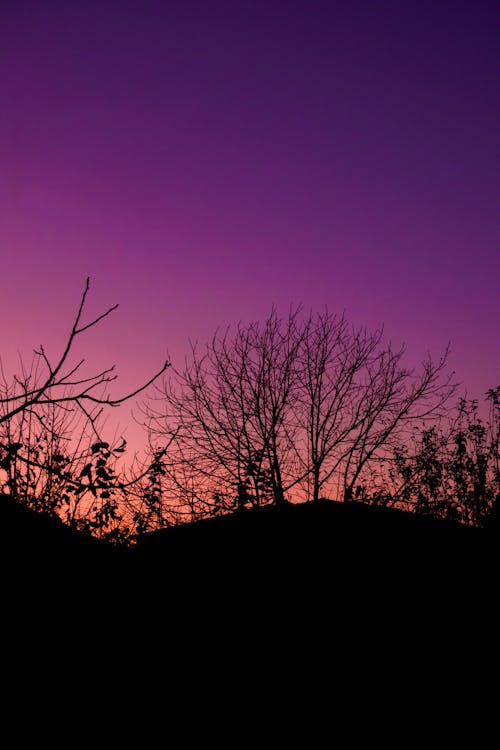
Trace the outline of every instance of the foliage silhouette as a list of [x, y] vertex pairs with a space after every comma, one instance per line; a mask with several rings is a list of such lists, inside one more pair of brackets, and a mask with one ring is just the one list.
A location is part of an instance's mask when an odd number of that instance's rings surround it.
[[500, 494], [499, 438], [500, 434], [500, 387], [487, 392], [488, 418], [480, 417], [478, 403], [462, 399], [455, 410], [449, 404], [455, 388], [446, 372], [447, 351], [435, 364], [429, 357], [416, 372], [403, 364], [405, 351], [383, 344], [383, 330], [372, 333], [351, 327], [344, 317], [325, 312], [306, 315], [297, 307], [282, 319], [274, 309], [262, 325], [256, 322], [215, 334], [203, 353], [194, 345], [187, 366], [156, 387], [156, 396], [143, 404], [150, 454], [140, 465], [135, 459], [126, 470], [120, 465], [128, 449], [124, 440], [111, 442], [102, 436], [102, 411], [130, 400], [156, 382], [169, 366], [167, 362], [144, 385], [120, 398], [111, 398], [106, 389], [115, 378], [112, 367], [90, 375], [80, 373], [84, 361], [70, 362], [76, 338], [105, 319], [117, 306], [113, 306], [87, 324], [81, 323], [90, 284], [87, 280], [69, 336], [59, 360], [51, 364], [42, 345], [34, 354], [33, 363], [0, 387], [0, 493], [31, 510], [58, 517], [75, 530], [109, 542], [132, 544], [154, 530], [236, 512], [248, 520], [248, 511], [271, 507], [287, 509], [289, 500], [318, 502], [322, 493], [359, 504], [399, 507], [453, 522], [494, 527]]
[[[190, 358], [183, 370], [173, 370], [173, 377], [156, 387], [157, 397], [143, 406], [151, 443], [168, 442], [169, 449], [162, 479], [162, 496], [176, 498], [177, 512], [192, 520], [241, 508], [284, 503], [289, 499], [316, 500], [327, 491], [344, 500], [355, 499], [357, 490], [374, 465], [381, 461], [413, 423], [427, 424], [443, 413], [455, 388], [446, 372], [447, 351], [435, 364], [429, 357], [418, 372], [403, 366], [404, 351], [383, 344], [383, 332], [351, 328], [344, 317], [337, 317], [327, 312], [303, 316], [299, 307], [281, 319], [274, 308], [262, 326], [256, 322], [215, 334], [203, 353], [193, 345]], [[175, 519], [176, 509], [167, 509]]]
[[478, 401], [461, 398], [454, 410], [450, 410], [445, 420], [426, 428], [418, 427], [411, 441], [394, 448], [394, 459], [390, 472], [391, 483], [386, 482], [386, 493], [392, 503], [399, 502], [416, 512], [459, 521], [463, 523], [482, 526], [492, 523], [500, 500], [500, 459], [499, 452], [500, 430], [500, 387], [488, 390], [486, 397], [487, 417], [480, 417]]
[[116, 304], [86, 324], [82, 321], [90, 285], [87, 277], [76, 315], [61, 354], [55, 362], [50, 361], [43, 346], [36, 349], [30, 367], [21, 366], [21, 371], [8, 382], [2, 370], [3, 382], [0, 386], [0, 492], [7, 493], [15, 500], [35, 510], [59, 516], [75, 528], [117, 541], [127, 534], [124, 524], [124, 499], [129, 488], [142, 479], [150, 467], [144, 466], [133, 477], [117, 474], [117, 461], [125, 450], [125, 440], [114, 446], [101, 438], [101, 416], [105, 409], [119, 406], [141, 393], [169, 367], [168, 361], [140, 387], [117, 398], [110, 395], [106, 389], [116, 379], [113, 366], [92, 374], [82, 374], [84, 360], [71, 361], [76, 340], [105, 319], [116, 309]]

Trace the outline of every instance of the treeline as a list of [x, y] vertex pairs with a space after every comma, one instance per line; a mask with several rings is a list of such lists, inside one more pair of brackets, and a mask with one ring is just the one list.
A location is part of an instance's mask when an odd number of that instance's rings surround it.
[[[113, 399], [108, 390], [115, 377], [112, 367], [91, 375], [83, 374], [83, 360], [72, 362], [75, 339], [110, 315], [115, 306], [88, 323], [82, 322], [89, 285], [88, 279], [70, 334], [58, 362], [51, 363], [42, 347], [35, 351], [31, 365], [0, 385], [0, 491], [35, 509], [59, 515], [68, 524], [114, 541], [130, 541], [139, 533], [159, 527], [256, 506], [318, 500], [319, 496], [396, 506], [477, 525], [486, 524], [500, 495], [499, 437], [500, 433], [500, 387], [487, 392], [484, 404], [457, 397], [457, 387], [447, 369], [447, 351], [435, 362], [429, 357], [416, 369], [405, 365], [406, 350], [385, 343], [383, 330], [370, 331], [350, 325], [345, 318], [326, 311], [306, 314], [298, 307], [281, 318], [275, 309], [263, 323], [242, 324], [217, 333], [203, 349], [193, 346], [183, 369], [175, 369], [167, 363], [135, 391]], [[112, 445], [101, 433], [103, 412], [135, 397], [151, 387], [141, 411], [148, 453], [140, 465], [136, 459], [123, 468], [127, 447], [124, 440]]]

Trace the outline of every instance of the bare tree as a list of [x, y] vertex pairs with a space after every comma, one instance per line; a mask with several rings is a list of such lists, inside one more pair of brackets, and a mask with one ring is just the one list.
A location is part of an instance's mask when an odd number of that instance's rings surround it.
[[296, 418], [307, 438], [307, 449], [302, 456], [307, 469], [308, 497], [316, 501], [322, 492], [334, 488], [338, 499], [350, 500], [366, 468], [384, 456], [395, 434], [407, 429], [410, 422], [436, 416], [453, 391], [448, 378], [441, 378], [446, 362], [446, 354], [436, 365], [428, 358], [419, 374], [403, 366], [404, 348], [394, 352], [390, 345], [384, 346], [382, 328], [370, 334], [365, 328], [355, 329], [349, 326], [344, 316], [338, 317], [326, 311], [309, 317], [299, 351], [299, 397], [296, 408]]
[[156, 404], [144, 407], [150, 432], [155, 439], [168, 438], [170, 447], [165, 469], [169, 494], [183, 497], [186, 515], [220, 513], [245, 505], [278, 504], [303, 498], [317, 500], [321, 493], [335, 490], [338, 499], [351, 500], [359, 492], [370, 468], [383, 460], [393, 445], [414, 421], [420, 423], [437, 416], [454, 389], [445, 373], [446, 353], [435, 365], [429, 357], [419, 373], [403, 366], [404, 348], [396, 351], [383, 343], [383, 330], [353, 329], [344, 318], [327, 312], [303, 317], [299, 307], [282, 320], [274, 309], [264, 324], [239, 325], [234, 333], [216, 334], [201, 356], [195, 346], [184, 369], [158, 389]]
[[229, 329], [222, 335], [216, 334], [201, 356], [193, 346], [190, 360], [182, 371], [174, 371], [175, 378], [158, 389], [158, 407], [147, 403], [145, 411], [150, 432], [157, 437], [168, 437], [171, 441], [166, 470], [174, 491], [193, 500], [193, 478], [198, 509], [204, 505], [206, 513], [222, 511], [244, 506], [286, 502], [286, 495], [299, 480], [295, 473], [296, 455], [291, 415], [291, 402], [296, 380], [295, 366], [302, 333], [298, 320], [298, 311], [291, 311], [285, 321], [273, 310], [263, 327], [256, 323], [238, 326], [234, 334]]
[[361, 379], [363, 370], [371, 360], [381, 340], [381, 330], [369, 335], [365, 330], [356, 331], [350, 328], [344, 316], [338, 317], [326, 311], [309, 317], [300, 349], [299, 380], [300, 397], [297, 404], [296, 416], [307, 441], [307, 448], [302, 457], [305, 464], [309, 487], [307, 497], [317, 501], [322, 490], [330, 481], [352, 450], [353, 434], [362, 425], [363, 416], [361, 407], [363, 388]]
[[114, 373], [114, 365], [93, 375], [79, 376], [84, 362], [83, 358], [75, 364], [68, 364], [76, 339], [82, 334], [91, 329], [117, 309], [118, 305], [112, 306], [103, 313], [86, 324], [81, 323], [91, 279], [87, 278], [77, 313], [63, 350], [56, 362], [52, 363], [47, 356], [42, 344], [34, 353], [34, 359], [28, 371], [22, 364], [21, 373], [15, 375], [12, 384], [8, 383], [2, 370], [3, 383], [0, 387], [0, 424], [9, 420], [21, 412], [30, 412], [36, 416], [39, 415], [38, 408], [47, 404], [58, 405], [65, 408], [78, 408], [85, 416], [91, 424], [95, 424], [97, 417], [104, 407], [115, 407], [133, 398], [150, 386], [169, 366], [168, 361], [145, 383], [132, 392], [117, 398], [113, 398], [102, 390], [118, 377]]
[[29, 367], [22, 362], [20, 370], [9, 383], [2, 366], [0, 389], [0, 490], [35, 509], [58, 514], [68, 523], [100, 535], [116, 533], [120, 516], [119, 495], [144, 474], [146, 469], [134, 478], [119, 477], [116, 471], [116, 462], [125, 449], [125, 441], [113, 445], [101, 438], [100, 418], [106, 407], [116, 407], [141, 393], [169, 367], [168, 361], [142, 386], [118, 398], [111, 397], [106, 389], [116, 379], [113, 366], [93, 374], [83, 375], [84, 360], [71, 361], [75, 343], [81, 335], [92, 329], [116, 309], [116, 304], [86, 324], [82, 320], [91, 281], [87, 278], [76, 315], [61, 354], [54, 363], [49, 359], [43, 346], [36, 349]]
[[364, 469], [371, 463], [384, 460], [395, 441], [400, 441], [413, 424], [425, 425], [441, 416], [455, 390], [451, 375], [443, 377], [448, 355], [447, 351], [435, 364], [429, 356], [423, 363], [420, 372], [403, 366], [404, 347], [394, 352], [390, 346], [365, 363], [365, 381], [361, 388], [357, 411], [359, 416], [342, 469], [343, 498], [351, 501], [356, 486], [363, 474]]

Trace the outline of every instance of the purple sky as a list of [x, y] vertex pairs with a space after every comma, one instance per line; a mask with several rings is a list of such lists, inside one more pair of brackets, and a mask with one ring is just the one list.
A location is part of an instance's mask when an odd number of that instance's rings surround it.
[[120, 377], [115, 394], [147, 378], [169, 352], [175, 365], [183, 361], [189, 337], [204, 341], [218, 325], [265, 317], [273, 303], [284, 312], [291, 303], [346, 313], [353, 322], [375, 328], [384, 322], [389, 339], [407, 344], [410, 363], [418, 364], [428, 349], [436, 356], [451, 342], [451, 365], [472, 395], [481, 397], [486, 389], [500, 384], [499, 60], [500, 14], [497, 2], [400, 2], [201, 2], [74, 0], [0, 0], [0, 192], [1, 354], [9, 371], [19, 351], [28, 358], [33, 347], [43, 341], [54, 354], [63, 342], [87, 275], [92, 279], [89, 315], [119, 301], [120, 309], [82, 343], [81, 351], [96, 368], [116, 363]]

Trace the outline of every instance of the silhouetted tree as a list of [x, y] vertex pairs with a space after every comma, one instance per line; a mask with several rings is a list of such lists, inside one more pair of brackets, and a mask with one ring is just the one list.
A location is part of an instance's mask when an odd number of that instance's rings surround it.
[[21, 362], [21, 371], [8, 381], [2, 368], [2, 381], [0, 385], [0, 491], [7, 492], [15, 499], [37, 510], [58, 514], [68, 523], [98, 535], [117, 535], [120, 518], [119, 495], [148, 471], [148, 466], [134, 478], [118, 477], [115, 463], [125, 449], [125, 440], [115, 446], [103, 440], [100, 431], [100, 417], [106, 408], [119, 406], [142, 392], [170, 366], [167, 362], [142, 386], [118, 398], [112, 398], [107, 391], [109, 384], [116, 379], [113, 366], [93, 374], [82, 374], [84, 360], [71, 362], [75, 342], [84, 333], [90, 330], [117, 308], [117, 304], [87, 323], [81, 322], [91, 281], [87, 278], [76, 315], [61, 354], [55, 362], [50, 361], [43, 346], [36, 349], [29, 368]]
[[404, 348], [394, 352], [390, 346], [365, 363], [365, 382], [361, 390], [357, 412], [362, 417], [354, 431], [354, 435], [342, 469], [344, 500], [353, 499], [355, 489], [366, 466], [372, 462], [383, 461], [392, 445], [406, 435], [412, 424], [424, 425], [438, 418], [446, 407], [455, 389], [449, 377], [441, 378], [446, 365], [447, 353], [436, 363], [429, 358], [423, 362], [420, 373], [406, 368], [402, 364]]
[[296, 452], [293, 422], [290, 418], [292, 397], [296, 382], [295, 367], [303, 329], [298, 323], [298, 311], [291, 311], [287, 319], [282, 321], [274, 310], [262, 327], [257, 323], [238, 327], [233, 336], [229, 329], [222, 336], [217, 333], [202, 355], [192, 346], [191, 359], [182, 371], [175, 370], [175, 380], [167, 382], [159, 389], [158, 406], [148, 403], [145, 408], [149, 430], [156, 437], [169, 437], [170, 445], [166, 471], [173, 492], [181, 495], [192, 509], [204, 507], [207, 513], [250, 505], [286, 502], [286, 494], [299, 480], [292, 471]]
[[144, 407], [152, 439], [168, 438], [171, 446], [165, 468], [165, 489], [189, 501], [181, 503], [193, 513], [223, 512], [250, 505], [277, 504], [305, 492], [308, 499], [317, 499], [325, 488], [337, 487], [337, 497], [353, 500], [369, 467], [382, 459], [409, 425], [437, 416], [454, 389], [445, 375], [446, 354], [435, 364], [428, 358], [419, 373], [403, 366], [404, 348], [396, 351], [382, 343], [382, 330], [371, 334], [364, 329], [354, 330], [346, 321], [327, 312], [302, 317], [299, 308], [281, 320], [274, 309], [264, 324], [239, 325], [235, 333], [216, 334], [201, 356], [193, 346], [190, 361], [157, 391], [157, 402]]
[[113, 366], [94, 374], [83, 377], [78, 375], [84, 362], [83, 358], [75, 364], [68, 364], [76, 339], [82, 334], [94, 327], [118, 307], [116, 304], [86, 324], [81, 323], [91, 279], [87, 278], [77, 313], [62, 353], [56, 362], [51, 363], [42, 344], [34, 353], [34, 359], [28, 372], [22, 366], [22, 372], [15, 375], [11, 384], [7, 382], [4, 375], [0, 391], [0, 424], [13, 418], [16, 414], [29, 411], [37, 417], [39, 407], [47, 404], [58, 405], [65, 408], [78, 408], [92, 425], [97, 418], [96, 407], [100, 415], [103, 407], [115, 407], [129, 400], [143, 391], [157, 379], [169, 366], [168, 361], [144, 384], [132, 392], [118, 398], [112, 398], [109, 394], [101, 392], [103, 388], [116, 379]]
[[390, 501], [401, 503], [417, 512], [451, 519], [474, 525], [486, 525], [500, 499], [500, 459], [499, 452], [500, 430], [500, 388], [490, 389], [486, 395], [487, 415], [481, 416], [478, 400], [460, 399], [455, 410], [451, 412], [439, 424], [417, 429], [412, 440], [394, 447], [394, 459], [391, 472], [392, 486], [390, 490]]
[[344, 316], [338, 318], [327, 311], [309, 317], [299, 351], [299, 393], [297, 419], [307, 437], [307, 452], [304, 457], [307, 466], [310, 498], [318, 499], [324, 487], [334, 479], [337, 486], [337, 496], [350, 501], [368, 464], [381, 459], [396, 436], [407, 429], [410, 422], [421, 422], [437, 415], [453, 391], [449, 378], [441, 379], [446, 363], [446, 353], [436, 365], [428, 358], [419, 374], [403, 366], [404, 348], [395, 351], [382, 343], [382, 329], [370, 334], [364, 327], [357, 330], [349, 326]]

